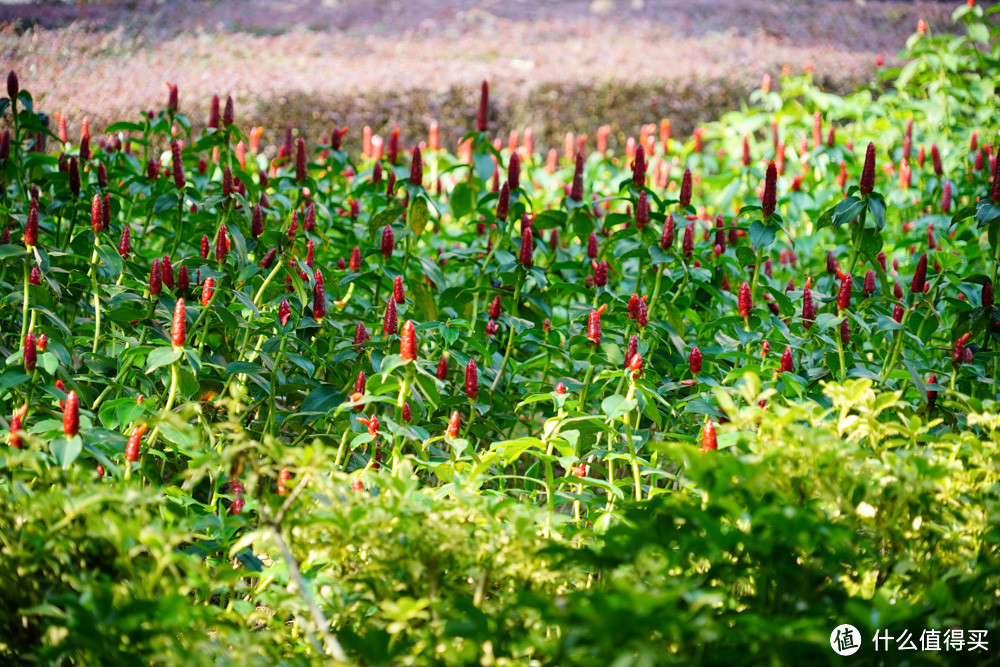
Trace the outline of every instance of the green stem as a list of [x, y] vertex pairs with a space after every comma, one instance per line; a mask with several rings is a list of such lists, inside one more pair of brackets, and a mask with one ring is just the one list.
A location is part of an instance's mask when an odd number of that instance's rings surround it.
[[883, 373], [881, 377], [881, 382], [885, 383], [895, 366], [901, 348], [906, 326], [912, 310], [912, 307], [907, 306], [905, 310], [903, 318], [901, 322], [902, 328], [898, 330], [889, 359], [883, 369]]
[[[160, 419], [163, 420], [172, 411], [176, 395], [178, 384], [179, 366], [180, 360], [178, 359], [171, 363], [171, 379], [169, 387], [167, 401], [161, 413]], [[157, 425], [149, 437], [146, 451], [151, 450], [154, 446], [160, 431], [159, 425]]]
[[91, 273], [95, 315], [95, 327], [92, 348], [92, 353], [96, 355], [98, 348], [100, 336], [101, 322], [101, 309], [97, 269], [99, 256], [98, 251], [100, 237], [95, 231], [94, 247], [91, 259]]
[[[513, 340], [516, 328], [513, 322], [511, 322], [504, 356], [493, 383], [491, 386], [491, 392], [495, 392], [502, 377], [513, 348]], [[522, 288], [525, 277], [525, 273], [522, 267], [519, 267], [515, 285], [514, 300], [514, 304], [511, 311], [512, 318], [518, 314], [519, 310], [519, 302]]]
[[588, 365], [580, 395], [580, 410], [584, 412], [589, 387], [591, 384], [594, 372], [593, 359], [596, 347], [592, 345], [591, 347], [591, 351], [588, 357]]
[[30, 294], [29, 290], [30, 282], [30, 245], [29, 248], [29, 256], [25, 258], [23, 266], [23, 289], [22, 312], [22, 326], [19, 347], [23, 349], [26, 336], [28, 332], [28, 327], [30, 307]]
[[[835, 334], [837, 344], [840, 369], [840, 379], [841, 383], [844, 383], [846, 379], [846, 368], [843, 341], [840, 335], [839, 328], [838, 326], [838, 330]], [[837, 314], [842, 317], [846, 317], [842, 310]]]
[[752, 279], [751, 288], [752, 303], [757, 305], [758, 301], [757, 289], [759, 278], [764, 249], [762, 248], [755, 251], [755, 265]]
[[[486, 273], [489, 263], [494, 256], [496, 250], [500, 243], [501, 237], [498, 236], [497, 243], [493, 245], [483, 261], [481, 270], [476, 283], [473, 296], [473, 313], [469, 325], [469, 333], [474, 333], [475, 329], [475, 325], [479, 310], [479, 295], [482, 285], [482, 281]], [[492, 234], [488, 230], [487, 234]]]
[[[625, 414], [623, 418], [625, 422], [627, 440], [633, 473], [635, 488], [635, 497], [637, 501], [642, 501], [641, 480], [640, 471], [637, 457], [629, 414]], [[636, 384], [632, 380], [626, 399], [627, 401], [633, 399], [636, 391]]]
[[867, 206], [862, 210], [852, 231], [852, 250], [848, 260], [848, 268], [846, 272], [848, 275], [852, 275], [857, 262], [860, 249], [860, 242], [864, 232], [865, 223], [867, 211]]

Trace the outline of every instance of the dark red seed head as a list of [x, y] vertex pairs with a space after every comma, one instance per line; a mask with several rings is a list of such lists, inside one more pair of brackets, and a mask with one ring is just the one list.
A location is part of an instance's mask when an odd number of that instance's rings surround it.
[[305, 142], [303, 137], [299, 137], [296, 142], [296, 150], [295, 165], [296, 181], [302, 183], [305, 179], [307, 175], [307, 160]]
[[511, 191], [516, 192], [520, 186], [519, 180], [520, 174], [520, 158], [517, 152], [515, 151], [511, 154], [508, 166], [507, 180]]
[[381, 249], [383, 256], [387, 259], [391, 257], [392, 255], [394, 243], [394, 233], [391, 225], [385, 225], [383, 229], [381, 241]]
[[7, 82], [7, 89], [8, 97], [12, 100], [18, 96], [19, 90], [19, 82], [17, 74], [12, 70], [8, 73]]
[[519, 255], [519, 262], [526, 268], [532, 268], [533, 264], [533, 246], [534, 244], [532, 226], [524, 226], [522, 230], [521, 241], [521, 245]]
[[153, 296], [160, 294], [162, 290], [162, 278], [161, 259], [155, 258], [152, 263], [149, 280], [149, 291]]
[[413, 148], [411, 161], [410, 178], [411, 184], [417, 186], [421, 185], [423, 180], [423, 164], [421, 151], [419, 145]]
[[489, 104], [489, 94], [488, 83], [484, 80], [481, 87], [481, 94], [477, 117], [477, 130], [484, 133], [488, 128]]
[[494, 320], [499, 319], [501, 312], [501, 296], [495, 296], [490, 305], [489, 312], [489, 318]]
[[636, 227], [641, 230], [649, 223], [649, 204], [647, 194], [644, 189], [640, 194], [640, 195], [636, 204], [635, 221], [636, 219]]
[[970, 336], [970, 333], [964, 333], [955, 343], [952, 354], [952, 362], [955, 367], [963, 363], [966, 363], [966, 351], [965, 344]]
[[587, 256], [592, 259], [596, 258], [598, 255], [598, 241], [596, 233], [593, 230], [588, 238], [587, 249]]
[[682, 209], [687, 207], [690, 205], [692, 196], [692, 176], [689, 168], [685, 170], [682, 180], [679, 197], [679, 204]]
[[207, 127], [217, 129], [219, 128], [220, 120], [220, 100], [217, 94], [212, 97], [209, 120], [208, 121]]
[[632, 178], [633, 186], [637, 189], [642, 189], [645, 185], [646, 173], [645, 150], [641, 143], [636, 148], [633, 167], [633, 173]]
[[690, 224], [685, 227], [682, 243], [682, 253], [685, 258], [689, 259], [693, 256], [694, 242], [694, 224]]
[[782, 355], [780, 362], [780, 368], [781, 372], [790, 372], [794, 371], [794, 364], [790, 346], [786, 346], [786, 348]]
[[227, 96], [222, 119], [223, 125], [227, 127], [231, 126], [234, 122], [234, 103], [231, 96]]
[[774, 214], [776, 206], [776, 188], [777, 170], [774, 162], [772, 160], [767, 167], [764, 189], [762, 196], [762, 208], [765, 216], [770, 216]]
[[504, 182], [499, 194], [496, 215], [497, 219], [501, 221], [506, 221], [508, 216], [510, 201], [510, 191], [508, 182]]
[[576, 155], [575, 170], [569, 197], [575, 201], [583, 201], [583, 179], [584, 157], [582, 152], [578, 151]]
[[276, 256], [277, 252], [277, 248], [271, 248], [264, 256], [261, 260], [260, 265], [261, 269], [266, 269], [270, 267], [274, 260]]
[[161, 264], [161, 271], [163, 284], [165, 284], [168, 288], [173, 289], [174, 287], [174, 275], [172, 265], [169, 256], [165, 254], [162, 259]]
[[370, 335], [362, 321], [357, 321], [353, 342], [355, 351], [357, 352], [361, 352], [364, 344], [370, 340]]
[[863, 284], [862, 290], [869, 298], [876, 291], [876, 284], [875, 280], [876, 278], [874, 270], [869, 269], [866, 274]]
[[829, 250], [827, 254], [826, 265], [826, 269], [827, 273], [836, 274], [838, 266], [838, 263], [835, 256], [833, 251]]
[[752, 309], [752, 305], [750, 287], [748, 283], [744, 281], [738, 291], [738, 310], [741, 317], [745, 318], [749, 317]]
[[672, 213], [668, 213], [664, 222], [660, 239], [660, 245], [661, 249], [666, 249], [672, 247], [675, 239], [675, 225], [673, 215]]
[[229, 252], [228, 235], [228, 231], [225, 223], [222, 223], [219, 228], [216, 239], [215, 250], [215, 256], [218, 262], [224, 262]]
[[478, 372], [476, 364], [474, 360], [470, 358], [466, 366], [465, 377], [465, 387], [466, 395], [471, 399], [477, 398], [479, 386], [478, 377]]
[[703, 358], [702, 354], [697, 346], [694, 346], [691, 351], [689, 357], [689, 367], [692, 375], [696, 375], [701, 372], [703, 363]]
[[994, 288], [991, 280], [988, 279], [983, 285], [981, 293], [981, 299], [982, 307], [988, 312], [992, 310], [994, 303]]
[[926, 285], [927, 263], [927, 257], [926, 253], [923, 253], [918, 260], [916, 268], [912, 279], [910, 288], [913, 293], [924, 293]]
[[850, 329], [848, 319], [849, 318], [845, 317], [840, 326], [840, 335], [843, 345], [848, 345], [850, 341]]
[[251, 235], [253, 239], [257, 239], [264, 232], [264, 219], [263, 210], [259, 204], [254, 206], [252, 210], [251, 231]]
[[37, 344], [35, 334], [29, 331], [25, 338], [23, 352], [23, 363], [25, 370], [29, 373], [34, 372], [37, 361]]
[[604, 259], [599, 262], [592, 261], [593, 275], [593, 282], [596, 287], [604, 287], [607, 283], [608, 264]]
[[383, 335], [389, 335], [397, 333], [398, 321], [396, 301], [394, 297], [388, 299], [385, 311], [383, 323]]
[[190, 286], [190, 281], [188, 268], [185, 266], [181, 266], [178, 273], [177, 284], [177, 290], [181, 295], [186, 294]]
[[325, 287], [320, 270], [316, 269], [314, 277], [315, 281], [313, 299], [313, 315], [316, 320], [321, 320], [326, 314], [326, 304]]
[[892, 319], [898, 323], [901, 323], [904, 315], [904, 306], [898, 303], [894, 305]]
[[867, 148], [865, 160], [860, 180], [860, 193], [862, 196], [870, 194], [873, 190], [874, 186], [875, 172], [875, 164], [876, 150], [874, 144], [870, 142]]
[[70, 190], [74, 197], [79, 197], [81, 190], [81, 186], [79, 164], [75, 157], [70, 159], [69, 164], [68, 177]]
[[853, 281], [852, 276], [845, 274], [841, 281], [840, 287], [838, 293], [837, 300], [838, 310], [842, 311], [848, 309], [850, 305]]
[[226, 197], [231, 197], [234, 192], [234, 181], [232, 172], [228, 164], [224, 169], [222, 183], [222, 194]]
[[171, 141], [172, 169], [172, 173], [175, 187], [178, 189], [184, 189], [186, 182], [181, 154], [181, 148], [178, 141], [175, 139]]

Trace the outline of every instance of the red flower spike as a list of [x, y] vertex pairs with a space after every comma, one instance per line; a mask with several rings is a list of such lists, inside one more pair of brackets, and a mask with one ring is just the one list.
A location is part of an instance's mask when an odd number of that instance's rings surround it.
[[521, 241], [521, 245], [519, 255], [519, 262], [526, 268], [532, 268], [533, 264], [533, 232], [531, 226], [524, 226], [522, 230]]
[[404, 404], [402, 410], [402, 417], [403, 421], [409, 423], [412, 417], [410, 408], [408, 402]]
[[693, 238], [694, 228], [693, 224], [690, 224], [685, 227], [682, 243], [682, 254], [686, 259], [690, 259], [693, 255], [694, 243], [694, 236]]
[[172, 174], [175, 186], [179, 191], [185, 187], [186, 182], [181, 154], [181, 147], [177, 139], [171, 140]]
[[648, 307], [644, 296], [642, 300], [639, 301], [636, 318], [638, 327], [641, 329], [645, 328], [648, 324]]
[[41, 284], [41, 272], [39, 266], [32, 267], [29, 276], [29, 285], [40, 286]]
[[515, 151], [511, 154], [508, 166], [507, 179], [511, 191], [514, 192], [518, 191], [520, 186], [519, 180], [520, 176], [520, 158], [517, 152]]
[[162, 278], [161, 259], [155, 258], [152, 263], [149, 280], [149, 288], [150, 294], [154, 296], [160, 294], [162, 290]]
[[810, 288], [806, 286], [803, 291], [802, 314], [802, 322], [803, 328], [807, 330], [810, 329], [814, 322], [816, 313], [816, 308], [813, 301]]
[[465, 376], [465, 387], [466, 395], [471, 399], [477, 398], [479, 385], [478, 378], [478, 372], [476, 364], [474, 360], [470, 358], [466, 365]]
[[36, 198], [32, 198], [29, 204], [29, 209], [24, 234], [24, 242], [28, 247], [37, 245], [38, 239], [38, 202]]
[[485, 332], [488, 338], [496, 334], [498, 326], [494, 320], [490, 319], [487, 323], [485, 327]]
[[209, 252], [210, 243], [209, 239], [207, 235], [203, 235], [200, 246], [200, 257], [203, 259], [207, 259]]
[[628, 367], [632, 372], [631, 376], [633, 380], [637, 379], [641, 375], [643, 364], [641, 355], [637, 351], [631, 358]]
[[606, 304], [597, 309], [591, 311], [588, 317], [588, 321], [586, 337], [595, 345], [600, 345], [602, 333], [601, 328], [601, 318]]
[[593, 281], [596, 287], [604, 287], [607, 282], [608, 265], [606, 261], [602, 259], [599, 263], [592, 260], [593, 276]]
[[7, 87], [8, 97], [12, 100], [18, 96], [20, 90], [18, 76], [12, 69], [8, 74], [7, 81]]
[[188, 268], [186, 266], [182, 266], [178, 271], [177, 286], [177, 292], [182, 295], [187, 293], [190, 285], [190, 281]]
[[640, 194], [636, 206], [635, 220], [636, 220], [636, 228], [640, 230], [649, 224], [649, 204], [647, 194], [644, 189]]
[[852, 290], [853, 280], [850, 275], [843, 275], [838, 293], [837, 300], [838, 310], [841, 311], [848, 309], [850, 305]]
[[36, 338], [34, 333], [28, 332], [25, 338], [23, 353], [23, 363], [25, 370], [30, 373], [34, 371], [37, 363], [37, 345]]
[[215, 280], [212, 276], [205, 279], [201, 297], [201, 302], [203, 307], [207, 307], [213, 298], [215, 285]]
[[748, 318], [752, 309], [752, 304], [749, 284], [744, 281], [738, 291], [738, 310], [741, 317]]
[[316, 320], [321, 320], [325, 317], [327, 308], [326, 304], [325, 287], [320, 269], [316, 269], [314, 276], [315, 281], [313, 299], [313, 315]]
[[499, 319], [501, 312], [501, 296], [495, 296], [490, 305], [489, 312], [489, 319]]
[[9, 443], [12, 448], [23, 449], [23, 440], [15, 434], [22, 430], [24, 420], [28, 407], [26, 403], [14, 411], [10, 424], [10, 432]]
[[633, 293], [630, 297], [627, 304], [627, 319], [637, 319], [638, 310], [639, 298], [637, 293]]
[[762, 359], [766, 359], [769, 355], [771, 347], [768, 341], [763, 341], [761, 348], [761, 355]]
[[46, 351], [48, 343], [48, 339], [46, 334], [41, 334], [37, 340], [37, 350], [44, 353]]
[[[934, 409], [938, 393], [937, 390], [932, 390], [928, 388], [927, 391], [927, 403], [929, 409]], [[936, 374], [931, 374], [928, 378], [927, 384], [937, 384], [938, 379]]]
[[690, 204], [692, 196], [692, 177], [690, 169], [686, 169], [682, 178], [682, 182], [679, 197], [679, 205], [682, 209], [687, 208]]
[[498, 199], [496, 214], [497, 219], [501, 221], [506, 221], [508, 217], [510, 193], [509, 185], [506, 181], [501, 188]]
[[489, 104], [489, 93], [488, 84], [485, 79], [482, 83], [480, 100], [477, 117], [477, 130], [484, 133], [488, 128]]
[[575, 170], [571, 188], [569, 198], [575, 201], [583, 201], [583, 176], [584, 158], [582, 152], [578, 151], [576, 155]]
[[901, 323], [904, 313], [904, 306], [898, 303], [894, 305], [892, 319], [898, 323]]
[[171, 328], [171, 342], [174, 347], [178, 348], [183, 347], [186, 341], [186, 321], [185, 302], [183, 298], [178, 298], [175, 304]]
[[935, 174], [939, 177], [943, 175], [943, 170], [941, 156], [938, 148], [936, 144], [932, 144], [931, 151], [932, 163]]
[[69, 438], [76, 436], [79, 431], [79, 399], [75, 390], [71, 390], [66, 398], [63, 413], [63, 430], [65, 435]]
[[459, 412], [456, 410], [451, 413], [448, 423], [446, 433], [447, 437], [454, 438], [460, 437], [459, 436], [461, 421]]
[[832, 274], [836, 274], [839, 265], [832, 250], [829, 250], [827, 254], [826, 265], [826, 272]]
[[410, 177], [410, 181], [412, 185], [418, 186], [422, 185], [423, 177], [423, 167], [421, 150], [419, 146], [415, 146], [413, 150], [411, 160]]
[[95, 234], [99, 233], [103, 227], [101, 204], [101, 198], [99, 194], [95, 194], [92, 199], [91, 212], [91, 222], [92, 228]]
[[149, 426], [146, 424], [142, 424], [133, 428], [128, 438], [125, 452], [126, 462], [138, 462], [140, 458], [140, 453], [141, 439]]
[[303, 183], [307, 175], [307, 160], [306, 155], [305, 142], [303, 137], [299, 137], [296, 142], [296, 153], [295, 164], [296, 182]]
[[403, 281], [402, 275], [399, 275], [394, 278], [393, 285], [393, 297], [397, 304], [403, 304], [405, 300]]
[[442, 357], [439, 362], [437, 367], [436, 374], [437, 378], [442, 381], [447, 381], [447, 370], [448, 362], [447, 357]]
[[992, 184], [990, 194], [991, 200], [996, 203], [1000, 203], [1000, 143], [998, 143], [996, 157], [992, 160], [993, 164], [992, 173]]
[[689, 367], [692, 375], [696, 375], [701, 372], [703, 363], [703, 358], [702, 354], [697, 346], [694, 346], [691, 351], [689, 357]]
[[871, 269], [869, 269], [866, 274], [863, 284], [862, 291], [869, 297], [875, 292], [876, 288], [875, 277], [876, 279], [875, 272]]
[[675, 235], [675, 225], [673, 215], [674, 214], [670, 213], [666, 216], [663, 226], [660, 239], [660, 245], [661, 249], [666, 249], [673, 246]]
[[714, 423], [710, 420], [706, 420], [701, 432], [701, 446], [699, 452], [704, 453], [718, 449], [716, 432]]
[[912, 279], [910, 288], [913, 293], [924, 293], [926, 285], [927, 263], [927, 255], [925, 253], [920, 256]]
[[384, 258], [388, 259], [392, 255], [394, 243], [394, 233], [391, 225], [385, 225], [383, 229], [381, 241], [381, 250]]
[[234, 192], [234, 183], [232, 171], [229, 166], [226, 166], [223, 173], [222, 188], [222, 193], [224, 197], [231, 197]]
[[358, 246], [354, 246], [351, 252], [349, 266], [350, 271], [355, 272], [359, 271], [361, 266], [361, 257], [360, 250]]
[[875, 164], [876, 150], [873, 142], [868, 144], [865, 161], [860, 180], [860, 195], [865, 196], [871, 193], [874, 187], [875, 171]]
[[640, 142], [636, 149], [633, 167], [633, 174], [632, 179], [633, 185], [637, 190], [641, 190], [645, 185], [646, 171], [645, 150]]
[[215, 248], [215, 256], [218, 261], [224, 263], [226, 259], [229, 249], [228, 238], [227, 240], [228, 231], [225, 223], [222, 223], [219, 228], [216, 239]]
[[400, 345], [400, 356], [404, 362], [417, 359], [418, 354], [416, 334], [414, 324], [412, 320], [407, 320], [402, 327]]
[[311, 232], [315, 231], [317, 215], [315, 203], [309, 200], [304, 209], [303, 216], [303, 227], [306, 231]]
[[848, 345], [850, 340], [850, 329], [849, 325], [848, 318], [845, 317], [840, 326], [840, 335], [843, 345]]
[[624, 357], [624, 363], [626, 367], [628, 367], [631, 359], [637, 352], [637, 336], [634, 334], [630, 336], [626, 349]]
[[951, 181], [945, 181], [942, 188], [941, 208], [943, 213], [950, 213], [952, 202], [952, 186]]
[[774, 214], [776, 206], [776, 188], [777, 170], [774, 162], [771, 160], [767, 168], [764, 188], [762, 196], [762, 207], [764, 215], [769, 217]]
[[283, 495], [287, 493], [287, 483], [290, 478], [290, 471], [286, 468], [282, 468], [279, 473], [277, 483], [277, 490], [279, 495]]
[[593, 230], [588, 238], [587, 249], [587, 256], [592, 259], [595, 259], [598, 255], [598, 241], [596, 233]]
[[277, 254], [277, 248], [272, 248], [267, 252], [261, 260], [260, 264], [260, 268], [265, 269], [270, 268]]
[[396, 334], [398, 329], [398, 322], [396, 302], [395, 297], [388, 299], [384, 315], [383, 324], [383, 335], [387, 335]]
[[952, 362], [956, 369], [958, 365], [965, 362], [966, 354], [965, 344], [971, 334], [965, 333], [955, 343], [952, 354]]
[[565, 385], [561, 382], [557, 382], [554, 389], [556, 394], [561, 395], [565, 395], [567, 392]]
[[264, 219], [263, 210], [259, 204], [253, 207], [252, 211], [251, 232], [251, 238], [256, 239], [264, 232]]
[[161, 261], [161, 272], [163, 284], [172, 290], [174, 287], [174, 275], [172, 265], [169, 256], [165, 254]]
[[781, 357], [780, 364], [780, 372], [790, 372], [794, 371], [794, 366], [792, 354], [790, 346], [787, 346]]
[[994, 288], [991, 280], [988, 279], [983, 285], [981, 293], [981, 300], [982, 306], [985, 311], [991, 311], [994, 304]]

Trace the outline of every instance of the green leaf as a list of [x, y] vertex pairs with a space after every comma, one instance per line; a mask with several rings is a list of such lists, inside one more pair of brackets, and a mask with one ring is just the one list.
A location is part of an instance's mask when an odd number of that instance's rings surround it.
[[987, 198], [978, 201], [976, 215], [978, 229], [1000, 219], [1000, 207]]
[[467, 183], [463, 181], [455, 185], [450, 196], [449, 202], [452, 210], [453, 217], [458, 220], [470, 214], [475, 208], [475, 194], [471, 186]]
[[848, 223], [857, 218], [865, 207], [865, 202], [857, 197], [851, 196], [843, 200], [835, 207], [832, 219], [832, 224], [836, 226], [846, 223]]
[[310, 392], [303, 401], [301, 407], [301, 412], [316, 413], [326, 413], [340, 404], [345, 400], [345, 397], [339, 389], [331, 385], [325, 385], [317, 388]]
[[414, 197], [411, 201], [407, 216], [407, 224], [413, 233], [415, 238], [420, 236], [426, 227], [430, 217], [427, 202], [423, 197]]
[[750, 224], [749, 233], [750, 242], [755, 251], [760, 251], [765, 249], [772, 245], [776, 236], [776, 228], [761, 221], [757, 220]]
[[871, 214], [877, 228], [880, 232], [885, 226], [886, 222], [886, 204], [883, 198], [876, 193], [872, 193], [868, 199], [868, 210]]
[[602, 402], [602, 412], [606, 415], [608, 419], [614, 419], [622, 416], [630, 412], [638, 405], [636, 399], [629, 399], [619, 394], [605, 398]]
[[168, 365], [181, 358], [182, 354], [181, 350], [171, 347], [165, 346], [157, 348], [150, 352], [147, 359], [146, 374], [147, 374], [160, 367]]
[[60, 436], [54, 439], [49, 443], [50, 450], [59, 466], [66, 468], [75, 461], [83, 450], [83, 441], [79, 434], [69, 438]]

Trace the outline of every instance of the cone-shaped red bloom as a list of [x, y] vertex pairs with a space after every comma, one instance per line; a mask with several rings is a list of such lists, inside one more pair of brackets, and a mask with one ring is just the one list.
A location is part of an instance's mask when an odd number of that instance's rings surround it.
[[401, 304], [405, 302], [403, 279], [401, 275], [394, 277], [393, 286], [393, 297], [397, 304]]
[[876, 290], [875, 278], [876, 278], [874, 271], [875, 270], [869, 269], [866, 274], [863, 284], [862, 290], [867, 296], [871, 296]]
[[455, 438], [459, 437], [461, 421], [459, 412], [456, 410], [451, 413], [448, 423], [446, 434], [448, 437]]
[[716, 432], [714, 422], [707, 420], [703, 426], [701, 434], [701, 446], [699, 451], [703, 453], [718, 449]]
[[780, 370], [783, 372], [792, 372], [794, 369], [794, 365], [790, 346], [787, 346], [781, 358], [780, 365]]
[[680, 190], [679, 201], [680, 208], [685, 208], [690, 205], [692, 194], [692, 176], [689, 167], [684, 173]]
[[744, 281], [738, 291], [738, 310], [741, 317], [748, 318], [752, 309], [752, 304], [749, 284]]
[[660, 244], [661, 249], [666, 249], [672, 247], [675, 239], [675, 225], [672, 212], [666, 216], [661, 233]]
[[171, 342], [174, 347], [183, 347], [186, 340], [186, 322], [185, 303], [183, 297], [176, 300], [172, 321], [171, 332]]
[[403, 325], [401, 334], [400, 347], [400, 355], [403, 361], [415, 360], [418, 355], [417, 342], [414, 323], [408, 319]]
[[65, 435], [71, 438], [77, 435], [79, 431], [79, 399], [75, 390], [71, 390], [67, 396], [64, 406], [63, 417], [63, 430]]
[[422, 184], [423, 176], [423, 170], [422, 155], [419, 146], [413, 148], [411, 161], [410, 178], [411, 184], [418, 186]]
[[388, 259], [392, 255], [394, 243], [394, 233], [391, 225], [385, 225], [383, 229], [381, 244], [381, 250], [384, 257]]
[[702, 354], [697, 346], [692, 348], [689, 357], [689, 367], [692, 375], [696, 375], [701, 372], [703, 363], [703, 358]]
[[34, 372], [37, 362], [37, 344], [35, 334], [29, 331], [25, 338], [23, 353], [23, 363], [25, 370], [29, 373]]
[[162, 278], [161, 259], [155, 258], [152, 263], [149, 280], [149, 288], [151, 295], [157, 295], [161, 293], [162, 289]]
[[645, 185], [646, 171], [645, 154], [645, 150], [641, 143], [636, 148], [633, 169], [633, 174], [632, 178], [633, 186], [637, 189], [642, 189]]
[[912, 279], [910, 288], [913, 293], [924, 293], [926, 285], [927, 263], [927, 255], [925, 253], [920, 256]]
[[281, 326], [285, 326], [290, 318], [291, 312], [290, 304], [287, 299], [283, 299], [279, 305], [277, 315]]
[[38, 239], [38, 202], [36, 198], [32, 198], [29, 204], [29, 209], [24, 232], [24, 243], [28, 246], [32, 246], [37, 245]]
[[477, 128], [481, 133], [488, 129], [489, 102], [488, 100], [489, 92], [487, 80], [482, 81], [481, 95], [477, 117]]
[[762, 208], [765, 216], [770, 216], [774, 214], [776, 206], [776, 188], [777, 170], [774, 161], [771, 161], [767, 168], [764, 188], [762, 196]]
[[474, 360], [470, 358], [466, 366], [465, 377], [465, 389], [467, 396], [471, 399], [475, 399], [478, 395], [479, 384], [478, 379], [478, 372], [476, 364]]
[[583, 153], [578, 151], [576, 157], [574, 176], [569, 197], [575, 201], [582, 201], [583, 197], [583, 174], [584, 160]]
[[213, 277], [207, 277], [204, 282], [201, 298], [202, 307], [207, 307], [211, 301], [214, 294], [215, 280]]
[[506, 221], [508, 216], [510, 200], [510, 192], [509, 185], [506, 181], [501, 188], [498, 199], [496, 214], [497, 219], [501, 221]]
[[852, 294], [852, 290], [853, 280], [851, 276], [845, 274], [841, 281], [841, 282], [838, 292], [837, 300], [838, 310], [842, 311], [849, 308]]
[[396, 302], [395, 298], [389, 298], [386, 306], [383, 323], [383, 335], [389, 335], [397, 333], [398, 327], [398, 322]]
[[874, 186], [875, 172], [875, 164], [876, 150], [873, 142], [868, 144], [866, 156], [860, 180], [860, 193], [862, 196], [870, 194], [873, 190]]
[[525, 226], [522, 231], [521, 240], [521, 244], [519, 256], [519, 262], [527, 268], [533, 267], [533, 232], [531, 226]]

